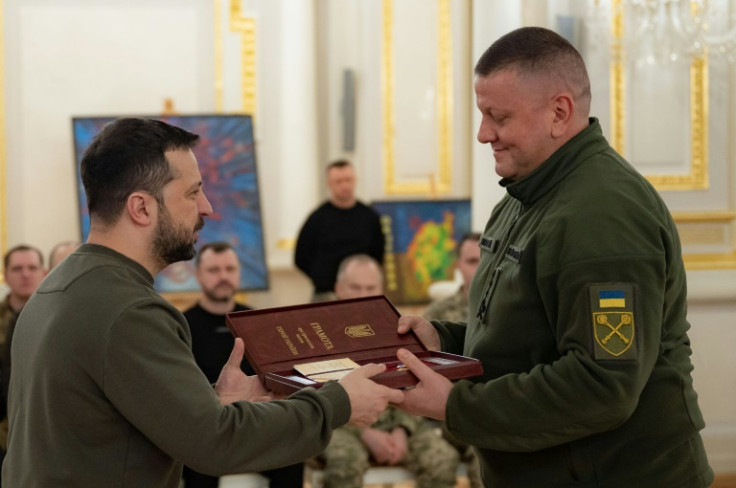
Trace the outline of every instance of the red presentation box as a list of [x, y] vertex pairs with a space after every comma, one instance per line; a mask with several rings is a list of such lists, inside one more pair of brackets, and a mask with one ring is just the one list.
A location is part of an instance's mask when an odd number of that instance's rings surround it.
[[385, 372], [372, 378], [378, 383], [395, 388], [409, 387], [417, 383], [418, 379], [397, 360], [396, 351], [402, 347], [412, 352], [435, 371], [452, 380], [482, 375], [482, 364], [478, 360], [448, 353], [427, 350], [413, 332], [402, 335], [397, 333], [397, 324], [400, 314], [385, 296], [371, 297], [229, 313], [227, 323], [234, 336], [242, 338], [245, 344], [245, 355], [268, 390], [280, 393], [291, 393], [305, 387], [319, 388], [322, 384], [298, 372], [295, 366], [322, 361], [348, 358], [360, 365], [371, 363], [384, 363], [388, 367]]

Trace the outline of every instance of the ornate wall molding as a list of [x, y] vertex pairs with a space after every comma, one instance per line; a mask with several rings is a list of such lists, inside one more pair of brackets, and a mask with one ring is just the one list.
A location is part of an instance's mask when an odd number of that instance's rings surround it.
[[[646, 175], [647, 179], [660, 191], [686, 191], [707, 190], [709, 185], [708, 150], [709, 136], [708, 55], [705, 49], [705, 54], [692, 60], [689, 67], [689, 118], [690, 150], [689, 171], [685, 174]], [[678, 227], [683, 245], [683, 258], [687, 269], [694, 270], [719, 269], [736, 269], [736, 249], [730, 241], [731, 230], [736, 222], [736, 212], [727, 210], [712, 212], [674, 212], [673, 217]], [[625, 154], [626, 144], [626, 51], [624, 46], [625, 34], [625, 18], [624, 0], [611, 0], [611, 50], [610, 73], [611, 133], [612, 146], [621, 154]], [[687, 247], [694, 248], [700, 247], [723, 248], [726, 252], [687, 252]]]
[[[242, 6], [242, 0], [228, 0], [228, 26], [229, 32], [240, 34], [240, 71], [241, 77], [240, 81], [241, 107], [242, 113], [249, 114], [255, 118], [257, 109], [256, 90], [256, 22], [255, 18], [244, 16]], [[224, 94], [225, 86], [223, 70], [224, 48], [221, 0], [214, 0], [215, 32], [215, 51], [214, 55], [215, 71], [215, 108], [218, 113], [224, 112]]]
[[437, 146], [438, 162], [437, 171], [425, 180], [397, 181], [395, 153], [396, 136], [395, 123], [395, 84], [396, 76], [394, 58], [394, 27], [393, 0], [383, 0], [382, 9], [383, 31], [381, 55], [381, 82], [383, 125], [383, 149], [384, 191], [386, 195], [416, 194], [431, 196], [450, 193], [452, 185], [452, 155], [453, 145], [452, 136], [453, 82], [451, 6], [450, 0], [437, 0], [438, 14], [437, 76], [436, 81]]
[[[706, 50], [706, 55], [694, 59], [690, 66], [690, 111], [689, 115], [690, 137], [690, 165], [688, 174], [646, 175], [647, 179], [660, 191], [677, 191], [700, 190], [709, 188], [708, 171], [708, 67]], [[626, 102], [626, 55], [624, 45], [625, 32], [624, 9], [624, 0], [611, 0], [612, 13], [611, 22], [612, 45], [610, 75], [611, 91], [611, 139], [613, 147], [621, 154], [625, 154]]]

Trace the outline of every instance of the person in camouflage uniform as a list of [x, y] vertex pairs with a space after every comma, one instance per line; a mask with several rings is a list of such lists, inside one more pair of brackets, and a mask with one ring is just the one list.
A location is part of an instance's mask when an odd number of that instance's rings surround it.
[[10, 290], [4, 300], [0, 301], [0, 376], [2, 396], [0, 403], [0, 465], [4, 458], [7, 447], [8, 424], [7, 415], [7, 394], [10, 371], [10, 342], [15, 323], [23, 307], [39, 285], [46, 274], [43, 264], [43, 256], [37, 248], [22, 244], [11, 248], [3, 257], [3, 271], [5, 280]]
[[459, 464], [459, 453], [442, 436], [440, 430], [433, 424], [424, 418], [410, 415], [395, 408], [389, 408], [380, 415], [378, 421], [368, 428], [362, 429], [350, 426], [342, 427], [335, 431], [329, 445], [321, 456], [325, 463], [324, 476], [324, 488], [358, 488], [363, 486], [363, 475], [373, 462], [386, 465], [404, 465], [415, 474], [417, 488], [450, 488], [455, 486], [457, 468]]
[[456, 267], [462, 275], [463, 283], [456, 293], [441, 300], [433, 302], [428, 306], [423, 315], [428, 320], [438, 320], [454, 322], [465, 322], [468, 312], [468, 293], [471, 280], [480, 261], [480, 249], [478, 245], [480, 234], [476, 232], [470, 232], [461, 237], [456, 248], [457, 261]]
[[[435, 424], [421, 417], [413, 416], [395, 408], [389, 408], [380, 414], [378, 420], [368, 428], [362, 429], [351, 426], [345, 426], [335, 430], [328, 446], [319, 457], [325, 464], [324, 475], [324, 488], [358, 488], [363, 486], [363, 475], [372, 462], [383, 465], [404, 465], [415, 474], [417, 488], [450, 488], [455, 486], [457, 469], [459, 464], [459, 454], [442, 436]], [[338, 298], [344, 299], [381, 294], [383, 290], [383, 277], [379, 263], [368, 255], [355, 255], [345, 258], [339, 266], [335, 291]]]
[[5, 281], [9, 288], [9, 293], [0, 303], [0, 352], [4, 347], [8, 325], [14, 320], [30, 297], [35, 291], [46, 274], [43, 264], [43, 256], [39, 250], [34, 247], [22, 244], [11, 248], [5, 255], [3, 259], [3, 270]]
[[[463, 283], [456, 293], [445, 298], [431, 303], [422, 315], [428, 320], [435, 320], [453, 322], [467, 322], [468, 312], [468, 293], [471, 281], [480, 261], [480, 249], [478, 245], [480, 238], [480, 234], [476, 232], [470, 232], [461, 237], [456, 248], [457, 261], [456, 266], [462, 275]], [[460, 458], [468, 464], [468, 478], [471, 488], [482, 488], [479, 461], [470, 445], [459, 440], [448, 431], [445, 422], [441, 422], [441, 429], [443, 436], [460, 454]]]

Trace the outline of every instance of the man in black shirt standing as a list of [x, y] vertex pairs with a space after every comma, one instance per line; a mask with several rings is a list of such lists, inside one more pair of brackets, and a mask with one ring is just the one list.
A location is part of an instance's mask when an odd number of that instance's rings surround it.
[[335, 298], [333, 293], [338, 266], [345, 257], [355, 254], [367, 254], [382, 264], [384, 255], [384, 238], [381, 227], [379, 214], [355, 198], [355, 171], [348, 161], [341, 160], [331, 163], [327, 168], [327, 184], [331, 197], [310, 214], [300, 231], [297, 241], [295, 255], [295, 265], [308, 276], [314, 285], [313, 301], [321, 301]]
[[[240, 283], [240, 262], [232, 246], [225, 242], [214, 242], [203, 245], [195, 259], [196, 277], [202, 291], [202, 296], [198, 303], [183, 313], [190, 327], [192, 338], [192, 351], [197, 364], [211, 383], [215, 383], [232, 350], [234, 339], [226, 324], [226, 314], [230, 312], [250, 310], [249, 306], [236, 302], [235, 295]], [[269, 479], [271, 487], [296, 488], [303, 488], [303, 462], [292, 465], [260, 473]], [[218, 488], [219, 478], [198, 473], [185, 466], [183, 474], [186, 488]], [[256, 373], [245, 358], [240, 367], [246, 374], [251, 375]]]

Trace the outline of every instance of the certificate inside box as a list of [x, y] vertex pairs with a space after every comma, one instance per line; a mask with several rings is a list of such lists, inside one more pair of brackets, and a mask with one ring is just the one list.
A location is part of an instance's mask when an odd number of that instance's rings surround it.
[[415, 385], [419, 380], [396, 358], [396, 351], [400, 348], [408, 349], [434, 370], [450, 379], [457, 379], [482, 375], [482, 365], [478, 360], [452, 354], [427, 350], [413, 332], [400, 335], [397, 331], [399, 313], [385, 296], [371, 297], [229, 313], [226, 320], [233, 335], [244, 340], [246, 357], [268, 389], [278, 393], [290, 393], [308, 386], [319, 388], [324, 382], [342, 377], [355, 367], [369, 363], [386, 363], [387, 371], [374, 377], [374, 381], [395, 388], [401, 388]]

